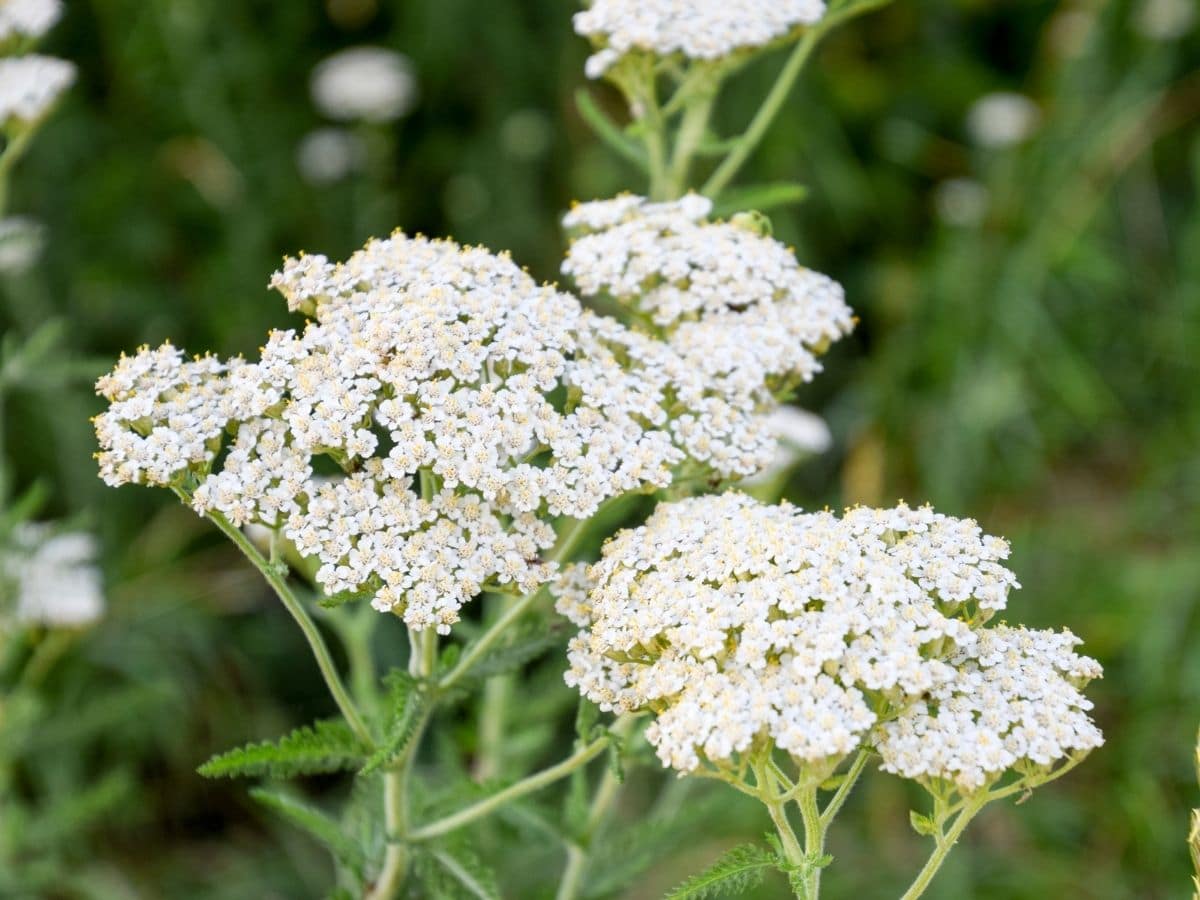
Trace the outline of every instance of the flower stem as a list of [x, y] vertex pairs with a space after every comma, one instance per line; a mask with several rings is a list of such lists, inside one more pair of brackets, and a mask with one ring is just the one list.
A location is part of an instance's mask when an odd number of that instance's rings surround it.
[[592, 760], [605, 750], [609, 742], [608, 736], [603, 736], [581, 748], [568, 758], [520, 781], [501, 791], [434, 822], [413, 830], [406, 836], [409, 842], [426, 841], [449, 833], [491, 813], [508, 802], [536, 791], [564, 777]]
[[744, 133], [736, 141], [732, 149], [700, 191], [710, 197], [717, 197], [734, 177], [763, 138], [766, 132], [780, 111], [797, 78], [817, 45], [824, 36], [844, 21], [887, 4], [891, 0], [850, 0], [839, 5], [831, 7], [820, 22], [806, 30], [789, 57], [767, 96]]
[[986, 796], [965, 805], [955, 818], [949, 830], [936, 835], [936, 848], [908, 890], [902, 895], [901, 900], [914, 900], [922, 895], [931, 882], [965, 828], [987, 801]]
[[[567, 862], [555, 900], [575, 900], [581, 887], [589, 856], [590, 845], [615, 799], [622, 783], [611, 767], [606, 767], [591, 803], [580, 840], [571, 842], [567, 845]], [[612, 729], [621, 741], [625, 740], [632, 730], [634, 719], [623, 719]]]
[[684, 193], [688, 185], [688, 177], [696, 151], [703, 139], [716, 97], [715, 85], [703, 87], [686, 108], [677, 136], [667, 177], [666, 190], [672, 199], [678, 197]]
[[827, 828], [842, 807], [864, 769], [870, 753], [864, 749], [859, 751], [846, 774], [844, 779], [824, 810], [820, 815], [823, 826]]
[[813, 27], [807, 30], [792, 52], [763, 103], [736, 144], [702, 188], [702, 193], [710, 197], [715, 197], [727, 186], [765, 135], [767, 130], [779, 112], [798, 76], [825, 30]]
[[[384, 775], [384, 798], [385, 826], [389, 841], [380, 873], [365, 900], [391, 900], [397, 895], [407, 876], [410, 855], [407, 846], [411, 839], [409, 833], [409, 784], [415, 759], [432, 712], [428, 705], [421, 713], [413, 732], [400, 756]], [[409, 672], [416, 679], [428, 679], [436, 667], [437, 649], [437, 635], [433, 628], [418, 632], [409, 629], [410, 649]]]
[[[315, 658], [324, 681], [339, 710], [356, 736], [368, 747], [374, 744], [371, 734], [342, 680], [320, 631], [302, 603], [288, 585], [280, 567], [275, 566], [268, 562], [246, 536], [222, 514], [214, 512], [207, 516], [242, 552], [261, 573], [301, 629]], [[189, 500], [184, 492], [176, 491], [186, 504]]]

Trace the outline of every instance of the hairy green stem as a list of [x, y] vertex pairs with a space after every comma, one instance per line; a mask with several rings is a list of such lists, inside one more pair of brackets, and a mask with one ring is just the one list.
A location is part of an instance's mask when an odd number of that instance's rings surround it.
[[671, 198], [677, 198], [684, 193], [688, 185], [688, 178], [694, 156], [704, 137], [716, 96], [716, 85], [703, 87], [698, 95], [692, 99], [686, 108], [677, 136], [667, 177], [666, 190]]
[[801, 813], [804, 828], [806, 865], [804, 874], [805, 896], [808, 900], [818, 900], [822, 867], [815, 862], [824, 854], [825, 834], [826, 828], [820, 812], [817, 800], [817, 785], [814, 784], [801, 791], [797, 800]]
[[933, 879], [965, 828], [988, 800], [985, 794], [980, 799], [967, 803], [957, 815], [948, 831], [943, 831], [937, 835], [935, 849], [908, 890], [902, 895], [901, 900], [914, 900], [922, 895]]
[[[407, 876], [410, 854], [407, 846], [411, 839], [409, 835], [409, 785], [417, 753], [431, 716], [431, 709], [428, 705], [422, 712], [413, 732], [399, 758], [393, 762], [384, 776], [384, 798], [385, 826], [389, 841], [380, 874], [367, 896], [367, 900], [391, 900], [396, 897]], [[409, 672], [414, 678], [427, 680], [436, 667], [437, 635], [433, 628], [418, 632], [409, 629], [411, 653], [409, 663]]]
[[846, 774], [844, 779], [820, 816], [823, 826], [827, 828], [842, 807], [864, 769], [869, 757], [869, 751], [864, 749], [859, 751]]
[[449, 833], [491, 813], [511, 801], [536, 791], [565, 777], [580, 767], [585, 765], [605, 750], [610, 739], [606, 734], [576, 751], [573, 755], [558, 763], [520, 781], [507, 788], [441, 819], [410, 831], [406, 838], [411, 842], [426, 841]]
[[[319, 629], [299, 599], [287, 584], [282, 567], [273, 565], [264, 557], [247, 537], [222, 514], [214, 512], [207, 516], [242, 552], [261, 573], [301, 629], [315, 658], [324, 681], [339, 710], [356, 736], [367, 746], [373, 745], [371, 734], [343, 682]], [[186, 504], [190, 500], [183, 491], [176, 491]]]
[[740, 138], [703, 187], [701, 192], [710, 197], [715, 197], [726, 187], [764, 137], [767, 130], [781, 109], [797, 78], [824, 32], [822, 28], [809, 28], [792, 52], [763, 103]]
[[819, 23], [807, 29], [792, 52], [764, 101], [745, 131], [734, 143], [733, 148], [704, 185], [701, 192], [710, 197], [717, 197], [734, 177], [757, 147], [781, 109], [796, 80], [821, 39], [842, 22], [887, 4], [891, 0], [850, 0], [830, 9]]
[[[590, 845], [613, 804], [622, 783], [610, 765], [605, 769], [589, 808], [588, 814], [580, 840], [567, 844], [567, 862], [555, 900], [575, 900], [581, 888], [589, 856]], [[612, 729], [620, 741], [626, 740], [633, 729], [634, 719], [620, 720]]]

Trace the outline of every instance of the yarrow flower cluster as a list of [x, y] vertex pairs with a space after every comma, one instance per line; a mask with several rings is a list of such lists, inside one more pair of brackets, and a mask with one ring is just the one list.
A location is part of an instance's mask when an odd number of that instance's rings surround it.
[[886, 771], [926, 782], [934, 778], [952, 782], [963, 792], [980, 789], [1014, 767], [1047, 767], [1078, 752], [1091, 750], [1103, 744], [1102, 734], [1086, 713], [1093, 707], [1080, 688], [1103, 674], [1098, 662], [1073, 652], [1080, 640], [1071, 633], [999, 626], [979, 631], [976, 641], [959, 649], [948, 661], [957, 673], [951, 681], [938, 685], [894, 720], [883, 725], [877, 745]]
[[715, 60], [746, 49], [761, 47], [785, 36], [799, 27], [815, 24], [825, 12], [823, 0], [594, 0], [587, 9], [575, 14], [573, 22], [576, 33], [590, 39], [599, 50], [587, 60], [586, 73], [591, 78], [600, 77], [629, 52], [641, 51], [663, 57], [681, 54], [689, 59]]
[[35, 54], [18, 57], [0, 59], [0, 124], [6, 125], [14, 121], [29, 123], [39, 120], [73, 82], [75, 77], [75, 66], [68, 61]]
[[14, 38], [37, 39], [45, 35], [60, 19], [62, 12], [62, 3], [58, 0], [0, 0], [0, 43], [4, 43]]
[[573, 238], [562, 268], [585, 297], [606, 294], [629, 308], [666, 341], [681, 362], [673, 386], [682, 404], [699, 414], [679, 424], [689, 453], [729, 475], [748, 475], [770, 464], [776, 453], [776, 439], [763, 419], [744, 412], [770, 413], [777, 405], [776, 396], [798, 381], [808, 381], [821, 370], [818, 355], [853, 328], [853, 318], [840, 286], [828, 277], [801, 267], [788, 247], [759, 232], [750, 221], [709, 222], [710, 200], [691, 193], [678, 201], [655, 204], [633, 194], [576, 206], [563, 220]]
[[[320, 559], [317, 579], [328, 593], [368, 594], [377, 608], [402, 613], [410, 627], [448, 629], [462, 604], [488, 586], [533, 590], [554, 576], [540, 556], [555, 540], [549, 517], [587, 518], [609, 497], [669, 486], [681, 462], [703, 467], [715, 457], [694, 436], [698, 422], [719, 437], [728, 423], [754, 419], [753, 411], [727, 410], [722, 421], [703, 404], [686, 406], [690, 362], [665, 342], [584, 310], [573, 296], [537, 283], [503, 255], [400, 233], [372, 242], [341, 265], [315, 255], [288, 260], [272, 281], [292, 309], [313, 317], [305, 329], [272, 332], [258, 362], [202, 357], [190, 360], [170, 344], [125, 358], [96, 387], [111, 404], [96, 420], [101, 475], [111, 485], [134, 482], [189, 490], [196, 511], [224, 515], [235, 525], [259, 524], [281, 529], [302, 554]], [[313, 470], [315, 456], [332, 458], [345, 476], [322, 484]]]
[[661, 505], [644, 526], [617, 534], [589, 573], [594, 586], [585, 600], [574, 582], [560, 585], [559, 609], [583, 628], [570, 644], [568, 682], [607, 711], [652, 710], [656, 717], [645, 733], [664, 763], [686, 773], [706, 761], [720, 764], [765, 738], [797, 759], [813, 763], [836, 761], [863, 744], [884, 713], [906, 709], [917, 697], [956, 682], [956, 667], [942, 657], [975, 644], [975, 627], [1003, 608], [1016, 579], [1000, 562], [1009, 554], [1005, 541], [982, 534], [976, 522], [945, 517], [928, 508], [854, 509], [839, 518], [827, 512], [806, 514], [789, 505], [767, 506], [737, 492]]

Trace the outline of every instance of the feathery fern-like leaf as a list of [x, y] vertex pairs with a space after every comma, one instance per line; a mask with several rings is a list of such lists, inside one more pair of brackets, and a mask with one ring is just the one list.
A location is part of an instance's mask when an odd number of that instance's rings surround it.
[[344, 832], [339, 824], [323, 811], [303, 801], [294, 795], [283, 791], [264, 788], [254, 788], [249, 792], [254, 799], [306, 832], [330, 851], [334, 858], [361, 878], [366, 862], [363, 850]]
[[391, 672], [385, 680], [388, 689], [387, 712], [383, 729], [384, 737], [378, 748], [370, 756], [360, 771], [362, 775], [369, 774], [393, 761], [401, 752], [412, 737], [427, 699], [422, 685], [408, 673], [398, 669]]
[[501, 896], [499, 887], [495, 874], [469, 846], [461, 844], [434, 847], [430, 852], [437, 863], [462, 889], [466, 896], [480, 900], [500, 900]]
[[360, 766], [365, 756], [365, 751], [360, 741], [342, 721], [325, 720], [297, 729], [275, 742], [267, 741], [249, 744], [213, 757], [198, 769], [199, 774], [208, 778], [266, 776], [277, 779], [350, 770]]
[[710, 900], [747, 890], [760, 884], [766, 871], [776, 867], [777, 859], [773, 853], [755, 844], [745, 844], [734, 848], [724, 854], [709, 868], [691, 877], [668, 893], [663, 900]]

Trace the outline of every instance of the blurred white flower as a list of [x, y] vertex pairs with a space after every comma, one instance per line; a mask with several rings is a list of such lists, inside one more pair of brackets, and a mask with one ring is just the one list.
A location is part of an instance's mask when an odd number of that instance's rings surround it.
[[934, 193], [934, 203], [937, 215], [944, 222], [950, 225], [962, 227], [971, 227], [979, 225], [986, 215], [989, 203], [989, 193], [985, 185], [972, 178], [958, 177], [945, 180], [936, 186]]
[[0, 219], [0, 272], [14, 273], [26, 270], [36, 261], [43, 247], [43, 226], [34, 219], [23, 216], [10, 216]]
[[1133, 23], [1135, 30], [1143, 36], [1152, 40], [1165, 41], [1177, 39], [1188, 33], [1196, 22], [1197, 12], [1196, 0], [1143, 0], [1134, 14]]
[[763, 417], [770, 432], [777, 439], [777, 449], [773, 459], [764, 470], [743, 480], [743, 484], [750, 485], [766, 482], [785, 471], [806, 457], [826, 452], [832, 444], [832, 436], [826, 422], [819, 416], [793, 406], [784, 405]]
[[973, 141], [981, 146], [989, 148], [1002, 148], [1021, 143], [1032, 135], [1040, 122], [1041, 114], [1036, 104], [1027, 96], [1013, 92], [996, 92], [985, 95], [977, 100], [968, 111], [966, 123], [968, 133]]
[[75, 66], [71, 62], [51, 57], [32, 54], [20, 57], [0, 59], [0, 123], [6, 123], [13, 119], [27, 122], [38, 120], [73, 82], [76, 74]]
[[362, 169], [366, 156], [366, 146], [360, 137], [344, 129], [331, 127], [314, 130], [304, 136], [297, 147], [296, 162], [301, 175], [310, 183], [320, 185], [337, 182]]
[[16, 529], [12, 548], [8, 551], [5, 567], [17, 586], [16, 618], [22, 622], [61, 627], [78, 627], [90, 624], [102, 615], [104, 607], [102, 576], [95, 562], [97, 551], [95, 539], [89, 534], [78, 532], [51, 534], [48, 526], [41, 524], [25, 524]]
[[340, 51], [325, 59], [312, 72], [311, 91], [314, 102], [322, 113], [332, 119], [348, 121], [388, 122], [400, 118], [412, 109], [417, 97], [417, 84], [410, 61], [401, 53], [378, 47], [362, 46]]
[[63, 8], [60, 0], [0, 0], [0, 42], [7, 41], [15, 36], [37, 39], [41, 37], [53, 27], [61, 17]]

